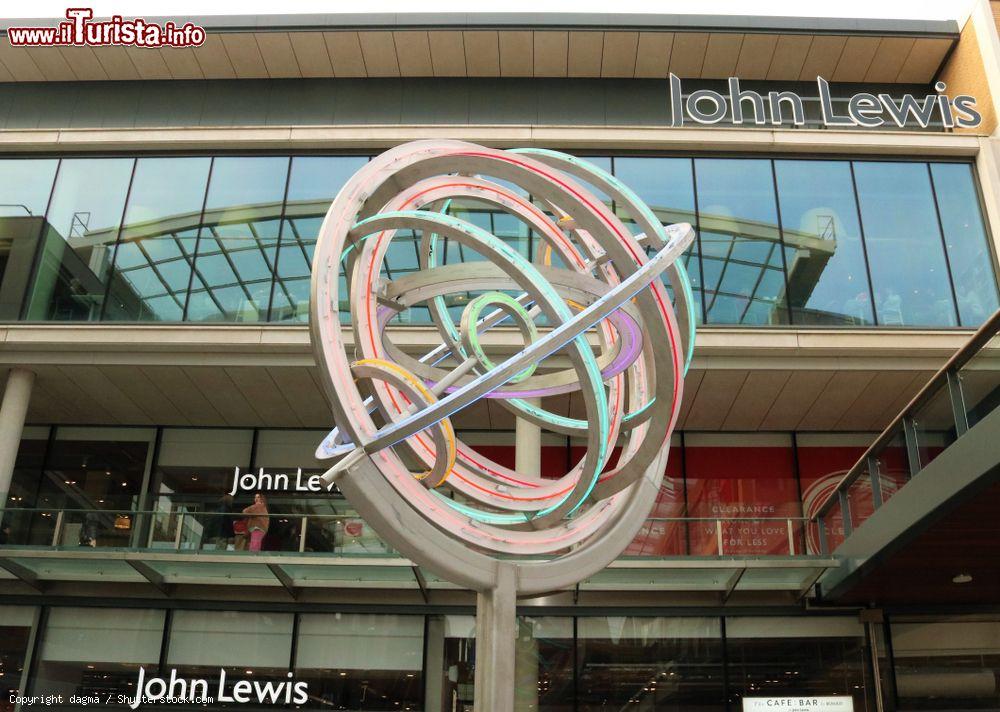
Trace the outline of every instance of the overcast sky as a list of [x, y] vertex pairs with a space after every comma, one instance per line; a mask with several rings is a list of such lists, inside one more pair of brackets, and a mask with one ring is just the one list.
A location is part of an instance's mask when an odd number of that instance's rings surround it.
[[[508, 11], [583, 12], [608, 12], [609, 0], [443, 0], [366, 0], [362, 3], [309, 0], [127, 0], [82, 2], [78, 0], [3, 0], [2, 14], [7, 17], [63, 17], [67, 6], [92, 6], [97, 16], [173, 16], [219, 14], [329, 13], [346, 12], [487, 12]], [[914, 19], [954, 19], [964, 21], [971, 9], [974, 0], [955, 0], [948, 2], [922, 0], [717, 0], [614, 0], [612, 7], [616, 13], [673, 13], [782, 15], [814, 17], [901, 18]]]

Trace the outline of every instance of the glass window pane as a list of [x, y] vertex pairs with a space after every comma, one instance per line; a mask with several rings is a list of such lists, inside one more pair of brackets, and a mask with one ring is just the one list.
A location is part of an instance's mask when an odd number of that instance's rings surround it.
[[867, 272], [849, 163], [845, 161], [828, 161], [778, 160], [775, 166], [784, 243], [787, 247], [789, 295], [793, 321], [800, 324], [841, 325], [872, 324], [873, 316]]
[[475, 653], [475, 620], [473, 616], [446, 615], [442, 616], [429, 616], [427, 620], [427, 662], [426, 709], [430, 712], [472, 712], [474, 703]]
[[423, 690], [424, 616], [383, 614], [338, 614], [307, 614], [301, 615], [295, 662], [295, 680], [309, 682], [309, 693], [316, 706], [334, 709], [353, 709], [416, 710], [422, 707]]
[[152, 447], [155, 430], [142, 428], [108, 428], [58, 427], [38, 489], [38, 499], [41, 507], [57, 507], [73, 510], [65, 513], [59, 541], [61, 546], [128, 546], [133, 535], [131, 513], [137, 508], [146, 470], [147, 457]]
[[870, 687], [869, 668], [866, 662], [867, 651], [863, 626], [852, 618], [726, 618], [726, 646], [732, 709], [740, 709], [742, 698], [798, 696], [851, 696], [855, 712], [862, 712], [873, 708], [868, 691]]
[[19, 318], [31, 271], [58, 162], [56, 159], [35, 160], [27, 159], [0, 160], [0, 320], [15, 320]]
[[935, 213], [927, 165], [923, 163], [879, 162], [854, 162], [854, 169], [875, 297], [876, 314], [880, 324], [918, 326], [956, 326], [955, 308], [948, 280], [940, 231]]
[[[618, 157], [614, 161], [615, 175], [639, 196], [654, 212], [663, 224], [686, 222], [697, 228], [691, 159], [678, 158]], [[703, 314], [702, 309], [701, 274], [698, 256], [698, 240], [696, 239], [684, 254], [683, 261], [689, 275], [696, 302], [695, 307], [696, 317], [700, 324]], [[632, 229], [637, 229], [620, 208], [618, 213]]]
[[[790, 538], [787, 519], [801, 517], [801, 511], [790, 438], [784, 435], [693, 434], [685, 438], [685, 463], [689, 516], [705, 520], [691, 523], [690, 542], [692, 555], [785, 555], [789, 553], [791, 539], [797, 551], [801, 551], [799, 525], [793, 520]], [[718, 551], [721, 528], [722, 552]]]
[[578, 710], [628, 709], [632, 703], [639, 709], [653, 709], [680, 712], [684, 710], [725, 710], [722, 643], [720, 625], [718, 618], [649, 618], [625, 616], [579, 617], [577, 625], [577, 653], [579, 657]]
[[515, 647], [514, 692], [515, 698], [514, 707], [518, 710], [546, 710], [551, 712], [572, 709], [574, 675], [573, 618], [519, 616], [517, 622], [518, 629]]
[[95, 320], [99, 318], [104, 297], [106, 284], [135, 159], [88, 159], [65, 159], [61, 162], [53, 194], [46, 218], [41, 259], [30, 299], [28, 317], [34, 320]]
[[957, 300], [962, 326], [978, 326], [998, 308], [997, 283], [980, 203], [974, 182], [971, 164], [930, 164]]
[[191, 158], [140, 158], [137, 163], [112, 271], [110, 297], [104, 318], [108, 320], [151, 321], [181, 321], [190, 275], [192, 257], [188, 242], [191, 231], [197, 229], [201, 216], [211, 159], [206, 157]]
[[[310, 284], [310, 269], [313, 252], [320, 225], [333, 199], [347, 180], [369, 160], [363, 156], [297, 156], [292, 159], [284, 223], [277, 260], [274, 300], [270, 317], [274, 321], [307, 321]], [[343, 300], [344, 314], [350, 314], [346, 296]]]
[[979, 617], [968, 616], [950, 621], [940, 621], [911, 619], [905, 622], [893, 620], [890, 630], [895, 667], [896, 687], [901, 709], [918, 710], [997, 709], [997, 680], [1000, 673], [1000, 621], [995, 616]]
[[673, 455], [668, 459], [666, 472], [655, 502], [649, 516], [630, 545], [623, 552], [623, 556], [675, 556], [687, 554], [687, 530], [683, 519], [686, 511], [682, 459], [679, 453], [681, 444], [679, 435], [675, 433], [672, 437], [671, 446]]
[[289, 161], [288, 157], [223, 157], [214, 159], [194, 267], [199, 277], [191, 291], [186, 318], [192, 321], [256, 321], [266, 319], [270, 299], [272, 276]]
[[70, 695], [100, 695], [103, 700], [108, 695], [133, 695], [140, 665], [149, 674], [158, 670], [165, 613], [161, 610], [94, 608], [60, 608], [51, 609], [43, 635], [39, 665], [34, 677], [33, 694], [62, 694], [66, 701]]
[[730, 159], [695, 159], [700, 238], [703, 258], [704, 286], [708, 322], [723, 324], [785, 324], [789, 319], [784, 305], [784, 277], [782, 265], [782, 244], [778, 230], [771, 164], [770, 160]]
[[14, 712], [15, 706], [13, 699], [23, 688], [23, 676], [31, 631], [36, 611], [34, 607], [0, 606], [0, 679], [0, 712]]

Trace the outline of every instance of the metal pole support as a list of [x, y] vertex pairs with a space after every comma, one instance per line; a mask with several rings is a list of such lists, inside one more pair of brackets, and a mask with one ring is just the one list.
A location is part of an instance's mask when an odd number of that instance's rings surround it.
[[474, 712], [514, 712], [515, 648], [517, 631], [516, 608], [516, 569], [512, 564], [500, 562], [497, 568], [496, 584], [494, 588], [477, 593], [475, 691]]

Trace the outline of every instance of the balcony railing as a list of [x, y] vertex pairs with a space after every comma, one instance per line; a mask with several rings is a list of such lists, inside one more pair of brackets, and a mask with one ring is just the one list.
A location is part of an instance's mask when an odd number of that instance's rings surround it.
[[[234, 532], [233, 525], [247, 519], [240, 513], [173, 511], [106, 510], [54, 508], [9, 508], [1, 512], [7, 530], [4, 547], [72, 551], [84, 548], [106, 548], [133, 551], [248, 554], [248, 536]], [[690, 547], [690, 556], [713, 557], [803, 556], [808, 553], [801, 537], [808, 519], [802, 517], [754, 518], [657, 517], [647, 519], [643, 529], [623, 555], [626, 559], [689, 556], [683, 552]], [[269, 525], [262, 551], [267, 554], [332, 555], [345, 557], [400, 556], [356, 515], [302, 514], [268, 514]]]
[[928, 382], [856, 462], [814, 514], [809, 525], [810, 542], [813, 549], [824, 555], [831, 552], [861, 524], [947, 448], [1000, 405], [1000, 311], [996, 311]]

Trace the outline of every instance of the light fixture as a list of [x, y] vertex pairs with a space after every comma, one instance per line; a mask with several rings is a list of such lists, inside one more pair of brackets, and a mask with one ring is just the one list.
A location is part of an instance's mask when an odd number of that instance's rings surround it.
[[969, 583], [974, 579], [971, 575], [967, 573], [959, 573], [952, 578], [952, 582], [956, 584], [962, 584]]

